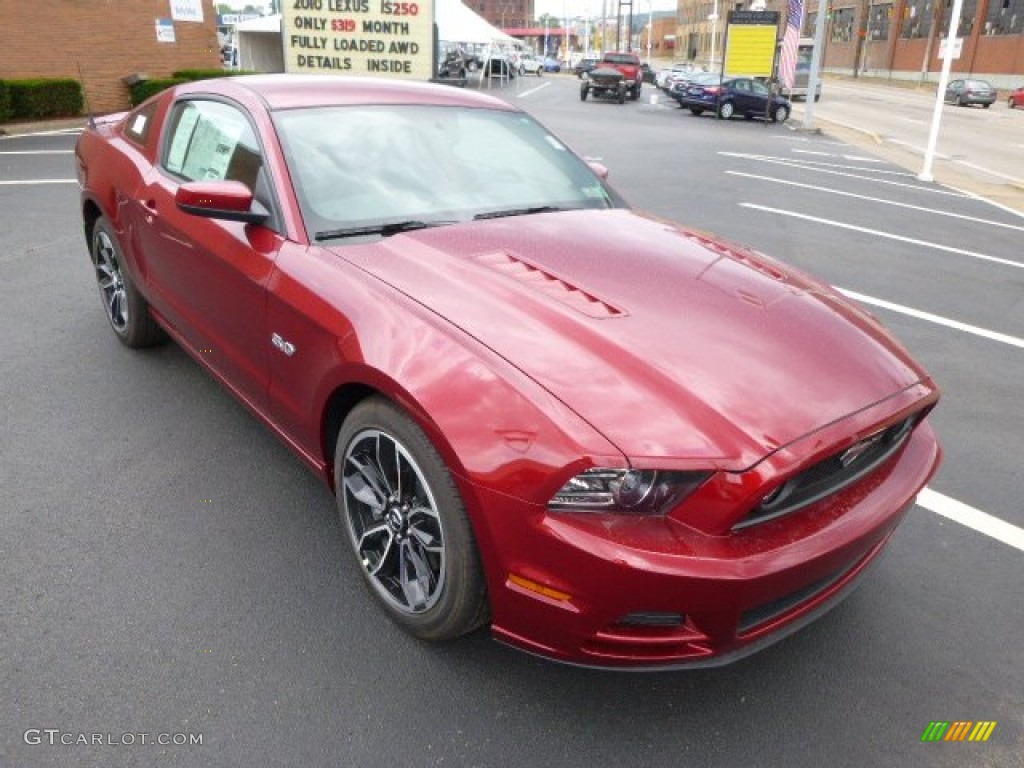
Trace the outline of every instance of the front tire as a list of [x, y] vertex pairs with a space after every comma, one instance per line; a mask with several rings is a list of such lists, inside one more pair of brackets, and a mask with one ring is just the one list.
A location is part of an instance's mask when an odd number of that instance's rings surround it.
[[420, 639], [435, 641], [452, 639], [472, 631], [487, 620], [488, 610], [485, 583], [472, 529], [459, 493], [442, 458], [423, 430], [391, 402], [375, 396], [356, 406], [345, 421], [337, 439], [334, 468], [338, 509], [363, 577], [379, 604], [396, 624]]
[[589, 88], [584, 85], [580, 90], [580, 97], [581, 101], [586, 101], [589, 93]]
[[164, 340], [165, 336], [163, 331], [149, 313], [149, 304], [133, 284], [125, 267], [120, 247], [113, 229], [106, 217], [100, 217], [93, 226], [91, 248], [91, 257], [101, 298], [111, 327], [120, 341], [128, 348], [142, 348], [152, 346]]

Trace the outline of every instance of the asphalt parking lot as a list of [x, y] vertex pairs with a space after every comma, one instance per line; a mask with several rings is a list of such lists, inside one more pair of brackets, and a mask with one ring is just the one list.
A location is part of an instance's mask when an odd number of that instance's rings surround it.
[[[580, 153], [606, 164], [617, 187], [636, 207], [758, 247], [840, 287], [883, 321], [930, 370], [945, 393], [932, 419], [946, 450], [945, 464], [860, 590], [822, 620], [754, 657], [714, 670], [640, 674], [610, 673], [559, 666], [506, 649], [482, 632], [446, 646], [426, 646], [400, 633], [371, 602], [349, 560], [328, 490], [176, 346], [133, 354], [111, 335], [98, 300], [77, 210], [71, 132], [0, 139], [0, 275], [7, 286], [1, 314], [0, 581], [6, 585], [0, 646], [0, 766], [238, 765], [665, 766], [685, 765], [1024, 766], [1024, 608], [1023, 409], [1024, 355], [1024, 216], [973, 196], [917, 180], [913, 173], [827, 135], [804, 135], [790, 126], [696, 118], [659, 99], [626, 103], [580, 101], [573, 77], [520, 80], [498, 94], [535, 115]], [[995, 721], [987, 743], [921, 742], [932, 721]]]

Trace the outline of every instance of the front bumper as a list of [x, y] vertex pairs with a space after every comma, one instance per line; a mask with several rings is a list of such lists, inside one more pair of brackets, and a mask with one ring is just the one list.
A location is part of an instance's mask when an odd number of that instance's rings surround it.
[[938, 465], [941, 452], [928, 423], [919, 426], [899, 454], [878, 471], [831, 497], [781, 518], [723, 535], [707, 535], [664, 518], [643, 519], [585, 514], [561, 514], [523, 505], [507, 496], [485, 492], [481, 499], [492, 549], [486, 558], [495, 637], [521, 649], [567, 663], [612, 668], [654, 668], [719, 665], [752, 653], [812, 621], [846, 596], [878, 555]]

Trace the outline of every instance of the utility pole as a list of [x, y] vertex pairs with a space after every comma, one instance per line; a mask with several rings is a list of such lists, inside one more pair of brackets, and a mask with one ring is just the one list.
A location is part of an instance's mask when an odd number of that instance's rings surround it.
[[867, 47], [867, 37], [870, 9], [869, 0], [862, 0], [859, 4], [859, 17], [857, 27], [857, 39], [854, 58], [853, 69], [853, 77], [858, 79], [862, 63], [863, 57]]
[[923, 84], [930, 68], [930, 61], [932, 54], [935, 40], [939, 33], [944, 6], [943, 0], [936, 0], [930, 27], [928, 38], [922, 63], [919, 84]]

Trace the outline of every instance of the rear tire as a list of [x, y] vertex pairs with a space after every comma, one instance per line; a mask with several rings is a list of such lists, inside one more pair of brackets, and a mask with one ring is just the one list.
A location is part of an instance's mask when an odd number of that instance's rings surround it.
[[718, 114], [721, 119], [728, 120], [735, 114], [735, 108], [732, 103], [727, 101], [721, 104], [718, 109]]
[[697, 107], [690, 107], [689, 109], [694, 116], [701, 116], [704, 110], [701, 108]]
[[580, 97], [581, 101], [586, 101], [589, 93], [589, 89], [584, 85], [580, 90]]
[[165, 340], [165, 334], [150, 314], [148, 303], [134, 285], [125, 267], [123, 256], [114, 231], [106, 217], [101, 217], [95, 222], [92, 233], [91, 257], [101, 298], [111, 327], [121, 343], [130, 348], [142, 348], [155, 345]]

